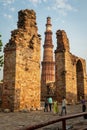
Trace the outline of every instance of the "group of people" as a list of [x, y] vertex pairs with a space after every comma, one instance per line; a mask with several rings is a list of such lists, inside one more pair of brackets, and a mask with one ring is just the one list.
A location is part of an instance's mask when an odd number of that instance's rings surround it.
[[[46, 98], [44, 106], [44, 112], [52, 111], [56, 114], [57, 113], [59, 113], [58, 103], [59, 102], [55, 100], [53, 101], [52, 97], [47, 97], [49, 98]], [[62, 116], [63, 114], [66, 115], [67, 113], [66, 107], [67, 101], [65, 97], [64, 96], [62, 100], [61, 111], [60, 115]], [[80, 100], [82, 105], [82, 112], [85, 112], [86, 110], [86, 101], [83, 96]], [[87, 119], [87, 115], [85, 115], [84, 118]]]
[[[44, 106], [44, 112], [52, 111], [52, 108], [53, 108], [53, 111], [55, 114], [59, 113], [58, 103], [59, 102], [55, 100], [53, 101], [52, 97], [47, 97], [49, 98], [46, 98]], [[62, 116], [64, 112], [65, 115], [67, 113], [66, 108], [67, 101], [66, 101], [65, 97], [63, 97], [62, 102], [61, 114]], [[52, 107], [52, 106], [53, 106], [53, 107]]]

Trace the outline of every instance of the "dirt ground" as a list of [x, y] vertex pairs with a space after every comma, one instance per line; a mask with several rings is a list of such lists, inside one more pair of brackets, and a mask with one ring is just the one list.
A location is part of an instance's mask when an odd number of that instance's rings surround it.
[[[56, 119], [60, 118], [61, 106], [60, 104], [59, 106], [59, 112], [58, 114], [54, 114], [52, 110], [52, 112], [44, 112], [44, 110], [37, 111], [33, 111], [27, 112], [26, 111], [22, 112], [10, 112], [8, 113], [0, 112], [0, 130], [19, 130], [19, 129], [24, 127], [27, 126], [34, 125], [39, 123], [46, 122]], [[87, 119], [85, 119], [82, 117], [78, 117], [76, 118], [72, 118], [74, 119], [67, 120], [66, 124], [67, 126], [67, 130], [87, 130]], [[67, 115], [72, 114], [78, 113], [82, 112], [81, 104], [76, 104], [78, 105], [67, 105]], [[37, 129], [40, 130], [62, 130], [62, 126], [61, 122], [59, 123], [58, 123], [51, 125], [47, 126], [43, 128]]]

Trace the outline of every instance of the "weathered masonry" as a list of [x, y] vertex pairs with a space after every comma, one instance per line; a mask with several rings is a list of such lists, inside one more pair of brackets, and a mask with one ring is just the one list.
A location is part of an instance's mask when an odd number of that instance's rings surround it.
[[81, 58], [74, 55], [70, 52], [69, 41], [67, 37], [66, 32], [63, 30], [58, 30], [56, 33], [57, 42], [57, 46], [55, 52], [55, 61], [54, 58], [53, 47], [54, 47], [52, 39], [52, 29], [51, 18], [47, 17], [46, 29], [45, 34], [44, 49], [42, 65], [42, 71], [40, 76], [40, 65], [41, 59], [40, 61], [41, 49], [41, 37], [38, 33], [38, 28], [36, 22], [36, 13], [32, 10], [24, 9], [26, 10], [21, 10], [18, 12], [18, 16], [17, 29], [13, 30], [11, 33], [11, 37], [8, 43], [5, 45], [4, 50], [4, 62], [3, 79], [3, 83], [0, 83], [0, 99], [2, 96], [2, 108], [5, 109], [9, 109], [12, 111], [16, 111], [26, 109], [35, 109], [35, 110], [40, 108], [41, 98], [43, 101], [45, 97], [50, 96], [51, 96], [60, 102], [61, 102], [63, 96], [65, 96], [67, 100], [67, 101], [71, 103], [80, 101], [81, 97], [83, 97], [87, 100], [87, 79], [86, 68], [86, 64], [85, 60]]
[[[54, 55], [53, 50], [52, 33], [52, 29], [51, 18], [49, 17], [47, 17], [47, 22], [46, 26], [45, 39], [43, 47], [44, 49], [42, 65], [41, 80], [41, 97], [42, 101], [45, 97], [51, 96], [53, 99], [57, 99], [60, 103], [64, 95], [66, 97], [68, 102], [71, 103], [80, 101], [80, 100], [83, 96], [86, 100], [87, 98], [87, 80], [86, 67], [86, 63], [84, 59], [76, 56], [74, 55], [70, 52], [69, 41], [67, 37], [66, 32], [63, 30], [58, 30], [56, 33], [57, 43], [57, 47], [55, 51], [55, 61], [54, 63], [53, 57]], [[54, 68], [55, 66], [55, 70]]]
[[67, 37], [66, 32], [63, 30], [59, 30], [56, 32], [57, 42], [57, 47], [55, 51], [55, 69], [56, 91], [57, 100], [60, 101], [61, 101], [62, 97], [65, 96], [67, 98], [68, 102], [74, 102], [72, 101], [76, 102], [80, 100], [82, 96], [83, 97], [87, 99], [87, 81], [86, 68], [86, 64], [85, 60], [72, 54], [71, 54], [69, 45], [69, 41]]
[[27, 108], [28, 109], [32, 108], [36, 109], [40, 107], [40, 49], [40, 43], [41, 39], [40, 36], [37, 31], [38, 31], [37, 25], [36, 22], [36, 13], [32, 10], [25, 9], [27, 10], [22, 10], [18, 12], [18, 21], [17, 25], [18, 29], [12, 31], [11, 34], [11, 38], [4, 48], [4, 64], [3, 91], [3, 102], [2, 106], [4, 109], [7, 108], [13, 110], [11, 111], [19, 110]]

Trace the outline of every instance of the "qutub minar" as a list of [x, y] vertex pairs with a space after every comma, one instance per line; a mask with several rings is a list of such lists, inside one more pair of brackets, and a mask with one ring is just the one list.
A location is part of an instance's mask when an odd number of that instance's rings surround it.
[[55, 63], [53, 59], [53, 49], [54, 45], [53, 47], [52, 36], [52, 29], [51, 18], [49, 17], [47, 17], [46, 29], [45, 34], [45, 39], [43, 47], [44, 49], [43, 57], [42, 66], [41, 82], [41, 98], [44, 99], [44, 97], [48, 96], [46, 95], [50, 93], [50, 85], [49, 87], [48, 83], [55, 82], [55, 72], [54, 67], [55, 69]]
[[[0, 85], [0, 97], [2, 101], [2, 106], [1, 106], [3, 110], [7, 109], [11, 111], [17, 111], [26, 109], [30, 110], [32, 109], [37, 110], [41, 108], [41, 101], [45, 99], [48, 96], [52, 96], [53, 100], [55, 99], [59, 102], [61, 102], [63, 96], [65, 96], [69, 104], [73, 102], [75, 103], [79, 102], [82, 96], [87, 100], [87, 80], [86, 67], [86, 63], [85, 59], [79, 57], [72, 54], [70, 51], [69, 41], [66, 32], [63, 30], [57, 30], [56, 32], [57, 46], [55, 52], [53, 52], [52, 31], [51, 17], [47, 17], [45, 36], [44, 44], [43, 47], [44, 51], [43, 56], [43, 60], [41, 63], [41, 38], [39, 33], [38, 35], [38, 29], [36, 21], [36, 14], [34, 10], [30, 10], [26, 9], [25, 10], [21, 10], [18, 12], [18, 16], [17, 29], [11, 31], [11, 37], [8, 43], [5, 45], [4, 50], [4, 62], [3, 77], [3, 81]], [[41, 66], [42, 67], [41, 76], [40, 74]], [[55, 55], [55, 62], [54, 59], [54, 53]]]

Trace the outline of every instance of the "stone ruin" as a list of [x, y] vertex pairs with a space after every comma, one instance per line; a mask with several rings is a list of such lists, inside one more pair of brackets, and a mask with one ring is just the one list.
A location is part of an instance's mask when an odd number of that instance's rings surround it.
[[59, 30], [56, 32], [57, 42], [57, 47], [55, 51], [55, 76], [56, 80], [55, 78], [56, 86], [56, 96], [58, 101], [61, 102], [63, 96], [65, 96], [67, 98], [68, 102], [72, 103], [73, 102], [77, 102], [81, 100], [81, 97], [85, 97], [83, 98], [87, 99], [87, 79], [86, 68], [86, 64], [85, 60], [81, 58], [74, 55], [70, 52], [69, 41], [67, 37], [66, 32], [63, 30]]
[[[41, 86], [40, 73], [40, 69], [41, 39], [40, 35], [38, 34], [38, 30], [36, 22], [36, 13], [32, 10], [25, 9], [18, 12], [18, 18], [17, 29], [13, 30], [11, 33], [11, 37], [8, 43], [5, 45], [4, 50], [4, 60], [3, 81], [3, 85], [2, 83], [0, 84], [4, 87], [1, 89], [2, 93], [0, 93], [2, 100], [2, 108], [5, 109], [9, 109], [12, 111], [17, 111], [26, 109], [29, 110], [36, 110], [40, 108], [41, 98]], [[86, 64], [85, 60], [81, 58], [74, 55], [70, 52], [69, 41], [67, 37], [66, 32], [63, 30], [58, 30], [56, 34], [57, 40], [57, 47], [55, 51], [55, 82], [51, 81], [46, 84], [47, 91], [46, 91], [48, 95], [50, 94], [60, 102], [61, 102], [63, 96], [67, 96], [66, 97], [70, 103], [79, 101], [82, 96], [84, 96], [87, 100], [87, 81], [86, 68]], [[50, 49], [49, 47], [48, 50]], [[50, 87], [50, 92], [49, 90]]]
[[38, 30], [36, 22], [36, 13], [32, 10], [25, 9], [18, 12], [18, 21], [17, 25], [18, 29], [12, 31], [11, 33], [11, 37], [9, 41], [5, 46], [4, 51], [4, 68], [3, 85], [2, 104], [2, 108], [5, 109], [7, 108], [11, 110], [12, 111], [16, 111], [26, 109], [39, 109], [40, 107], [40, 54], [41, 38], [39, 34], [38, 35]]
[[[42, 64], [42, 73], [41, 82], [42, 80], [41, 87], [42, 88], [41, 95], [41, 99], [44, 100], [44, 98], [51, 96], [53, 99], [57, 99], [60, 103], [64, 95], [67, 99], [68, 103], [73, 103], [79, 102], [82, 97], [85, 97], [83, 98], [87, 99], [87, 79], [86, 68], [86, 64], [85, 60], [72, 54], [70, 51], [69, 40], [67, 36], [65, 31], [63, 30], [57, 30], [56, 34], [57, 42], [57, 47], [55, 51], [55, 64], [54, 62], [55, 70], [55, 81], [54, 81], [51, 79], [47, 81], [47, 77], [49, 79], [52, 73], [52, 77], [53, 75], [54, 70], [52, 67], [50, 70], [49, 60], [51, 56], [52, 57], [53, 57], [52, 50], [53, 48], [51, 47], [52, 43], [52, 33], [51, 24], [46, 24], [46, 27], [48, 27], [46, 30], [45, 35], [44, 50], [44, 54]], [[53, 60], [51, 60], [50, 62], [53, 66]], [[52, 72], [51, 74], [49, 73]], [[50, 26], [50, 30], [49, 28]], [[51, 49], [51, 52], [50, 51]]]

